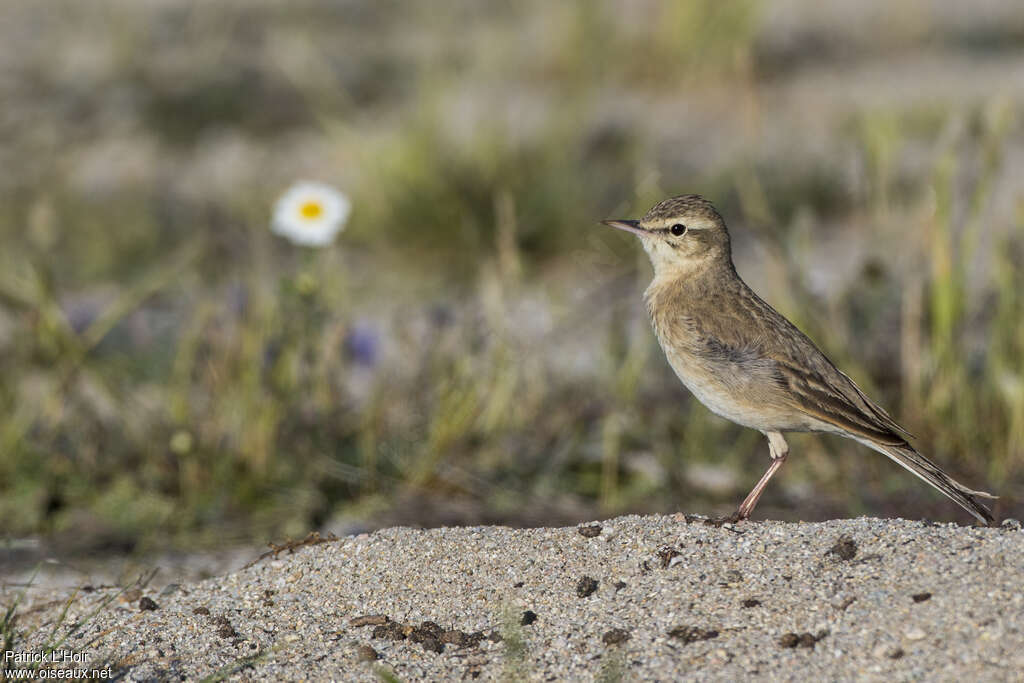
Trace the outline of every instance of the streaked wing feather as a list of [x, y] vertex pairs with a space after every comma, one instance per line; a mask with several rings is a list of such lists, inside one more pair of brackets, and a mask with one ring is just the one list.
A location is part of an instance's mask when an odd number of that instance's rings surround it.
[[835, 370], [848, 382], [849, 386], [853, 388], [868, 407], [881, 422], [897, 433], [902, 434], [910, 438], [914, 438], [912, 434], [898, 423], [882, 408], [873, 402], [848, 375], [840, 370]]
[[[776, 358], [778, 376], [787, 388], [796, 407], [804, 413], [856, 435], [873, 440], [885, 445], [899, 446], [907, 444], [899, 432], [890, 426], [891, 418], [887, 421], [881, 418], [873, 411], [869, 412], [856, 405], [841, 391], [820, 374], [796, 367]], [[849, 383], [859, 396], [863, 396], [850, 381]], [[865, 400], [865, 404], [871, 407], [871, 401]]]

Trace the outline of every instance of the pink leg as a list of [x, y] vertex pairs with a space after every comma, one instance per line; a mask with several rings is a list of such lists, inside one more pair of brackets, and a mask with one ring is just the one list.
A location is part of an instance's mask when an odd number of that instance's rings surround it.
[[780, 432], [766, 432], [768, 440], [772, 462], [768, 469], [743, 502], [737, 512], [739, 520], [748, 519], [769, 481], [786, 460], [789, 450], [788, 445]]
[[719, 525], [726, 522], [735, 523], [749, 518], [759, 499], [771, 478], [781, 467], [787, 458], [789, 449], [787, 444], [780, 432], [765, 432], [768, 439], [772, 462], [767, 470], [733, 515], [721, 519], [711, 520], [712, 524]]
[[784, 458], [774, 459], [760, 480], [740, 506], [738, 510], [737, 515], [741, 520], [749, 518], [761, 495], [768, 482], [778, 469], [780, 469], [785, 460]]

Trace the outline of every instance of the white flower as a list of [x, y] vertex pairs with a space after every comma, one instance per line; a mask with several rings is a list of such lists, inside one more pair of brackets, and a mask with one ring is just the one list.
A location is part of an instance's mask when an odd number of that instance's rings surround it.
[[347, 221], [351, 208], [351, 204], [347, 197], [335, 189], [323, 183], [302, 181], [291, 186], [276, 202], [271, 226], [271, 230], [296, 244], [316, 247], [329, 245]]

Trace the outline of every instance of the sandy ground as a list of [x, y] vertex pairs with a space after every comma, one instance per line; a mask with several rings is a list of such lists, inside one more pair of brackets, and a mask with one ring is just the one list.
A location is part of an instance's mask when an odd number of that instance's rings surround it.
[[549, 680], [794, 679], [947, 680], [968, 676], [975, 680], [1021, 680], [1024, 669], [1024, 533], [1015, 521], [990, 529], [901, 520], [854, 519], [815, 523], [756, 522], [718, 529], [691, 518], [629, 516], [579, 527], [528, 529], [485, 527], [420, 530], [400, 527], [271, 552], [240, 571], [200, 582], [155, 589], [94, 586], [78, 592], [62, 617], [66, 602], [52, 589], [25, 595], [12, 652], [42, 653], [48, 642], [67, 657], [50, 668], [104, 667], [131, 680], [192, 679], [218, 674], [233, 679], [390, 680], [389, 672], [401, 680], [504, 679]]

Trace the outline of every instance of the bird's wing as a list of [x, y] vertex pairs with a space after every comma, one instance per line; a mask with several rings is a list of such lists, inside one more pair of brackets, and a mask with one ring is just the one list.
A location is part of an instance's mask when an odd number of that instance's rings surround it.
[[751, 376], [760, 374], [765, 381], [773, 381], [780, 390], [775, 395], [775, 399], [789, 404], [791, 408], [854, 435], [873, 440], [885, 445], [902, 446], [907, 444], [902, 435], [906, 433], [887, 413], [871, 401], [848, 376], [840, 371], [796, 328], [787, 323], [785, 338], [763, 336], [742, 341], [722, 339], [706, 329], [700, 329], [691, 349], [700, 357], [710, 360], [715, 367], [734, 365], [742, 368], [741, 374]]
[[882, 408], [872, 401], [847, 374], [837, 369], [836, 370], [846, 381], [849, 387], [853, 389], [877, 419], [894, 431], [907, 437], [914, 438], [912, 434], [898, 423]]
[[907, 433], [879, 407], [866, 397], [851, 379], [839, 371], [819, 352], [820, 360], [827, 364], [825, 372], [820, 362], [811, 367], [795, 364], [788, 358], [774, 358], [776, 380], [786, 391], [786, 395], [797, 409], [804, 413], [849, 433], [875, 441], [882, 445], [903, 446], [906, 442], [902, 435]]
[[903, 435], [911, 436], [860, 389], [852, 379], [837, 369], [809, 338], [787, 319], [737, 279], [733, 288], [723, 292], [710, 292], [704, 297], [690, 296], [712, 310], [686, 320], [688, 338], [697, 340], [697, 353], [720, 362], [736, 363], [763, 372], [768, 368], [768, 376], [780, 389], [776, 398], [786, 402], [794, 409], [854, 436], [875, 441], [882, 445], [899, 446], [907, 445]]
[[855, 435], [871, 439], [885, 445], [905, 445], [910, 434], [864, 393], [849, 376], [842, 372], [818, 349], [816, 345], [793, 324], [748, 288], [744, 288], [741, 298], [743, 308], [761, 322], [760, 329], [761, 352], [775, 363], [775, 379], [785, 391], [795, 408], [802, 412]]

